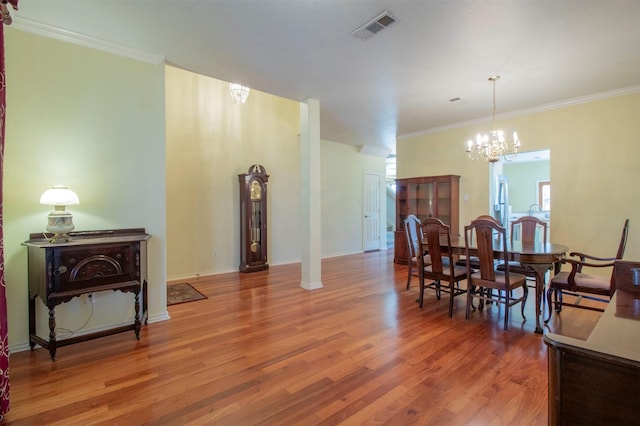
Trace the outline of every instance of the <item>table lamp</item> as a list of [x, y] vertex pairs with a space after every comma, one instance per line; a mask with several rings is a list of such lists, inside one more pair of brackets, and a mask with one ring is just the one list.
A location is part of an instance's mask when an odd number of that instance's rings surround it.
[[63, 185], [57, 185], [43, 192], [39, 202], [44, 205], [54, 205], [54, 210], [48, 216], [48, 223], [46, 230], [54, 234], [49, 241], [52, 243], [57, 243], [70, 241], [71, 237], [67, 234], [75, 228], [72, 221], [72, 214], [65, 210], [65, 206], [70, 205], [76, 205], [80, 203], [77, 194]]

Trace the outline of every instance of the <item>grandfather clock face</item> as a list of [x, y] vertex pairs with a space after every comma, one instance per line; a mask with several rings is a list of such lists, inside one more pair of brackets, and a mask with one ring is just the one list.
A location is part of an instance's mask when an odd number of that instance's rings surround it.
[[249, 218], [250, 236], [251, 243], [250, 244], [250, 250], [254, 255], [258, 255], [261, 247], [262, 233], [262, 203], [260, 202], [262, 197], [262, 188], [258, 181], [253, 181], [250, 188], [250, 214]]
[[261, 200], [262, 198], [262, 187], [259, 182], [255, 181], [254, 180], [251, 184], [250, 189], [250, 199], [253, 200]]

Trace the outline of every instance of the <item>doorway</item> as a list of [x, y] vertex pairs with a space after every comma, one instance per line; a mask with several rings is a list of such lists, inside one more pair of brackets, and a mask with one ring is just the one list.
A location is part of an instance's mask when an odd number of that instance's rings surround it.
[[[547, 229], [550, 230], [551, 212], [551, 204], [550, 149], [519, 153], [514, 160], [507, 161], [502, 158], [497, 162], [490, 165], [490, 202], [489, 210], [493, 216], [499, 219], [503, 212], [505, 218], [503, 226], [510, 227], [510, 222], [526, 215], [533, 215], [548, 223]], [[507, 188], [505, 193], [502, 188]]]

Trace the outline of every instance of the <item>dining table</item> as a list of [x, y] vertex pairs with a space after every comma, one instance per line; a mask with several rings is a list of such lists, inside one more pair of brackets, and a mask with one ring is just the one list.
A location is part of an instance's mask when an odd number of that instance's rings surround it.
[[[542, 311], [541, 307], [545, 289], [545, 276], [548, 270], [553, 269], [555, 273], [559, 272], [562, 260], [564, 259], [569, 248], [562, 244], [537, 241], [532, 244], [522, 244], [522, 242], [517, 240], [507, 242], [507, 259], [504, 259], [504, 251], [502, 247], [502, 242], [496, 240], [494, 243], [494, 258], [499, 260], [520, 262], [522, 266], [532, 271], [535, 277], [535, 294], [536, 298], [535, 307], [536, 320], [535, 333], [543, 334], [543, 329], [540, 322]], [[466, 256], [466, 249], [464, 236], [454, 235], [450, 236], [452, 254]], [[469, 255], [473, 256], [477, 255], [477, 249], [472, 245], [469, 246]], [[446, 235], [441, 238], [441, 245], [445, 250], [447, 247], [447, 242]], [[423, 242], [426, 248], [428, 243], [425, 239]]]

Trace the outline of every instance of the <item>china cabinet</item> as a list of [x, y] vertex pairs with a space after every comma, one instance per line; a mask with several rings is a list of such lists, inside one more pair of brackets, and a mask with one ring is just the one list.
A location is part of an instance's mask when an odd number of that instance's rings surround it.
[[441, 176], [431, 176], [396, 179], [396, 225], [394, 239], [394, 263], [406, 264], [408, 259], [408, 251], [404, 227], [404, 221], [410, 213], [416, 215], [421, 221], [430, 217], [435, 217], [440, 219], [446, 224], [450, 226], [452, 235], [459, 235], [459, 182], [460, 176], [454, 175], [445, 175]]

